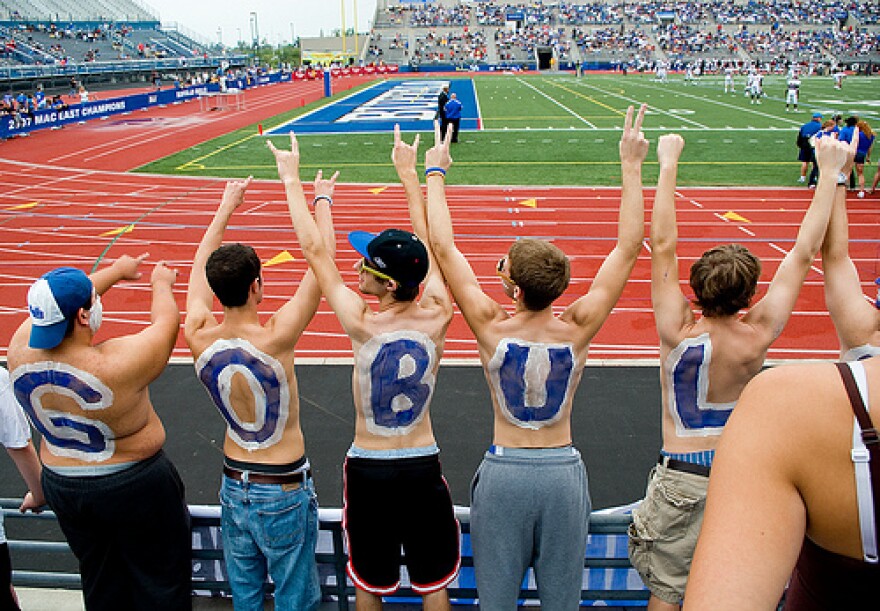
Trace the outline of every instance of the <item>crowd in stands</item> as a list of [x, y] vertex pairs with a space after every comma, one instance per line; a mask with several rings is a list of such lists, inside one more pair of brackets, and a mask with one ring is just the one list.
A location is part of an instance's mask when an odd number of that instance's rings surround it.
[[647, 34], [641, 29], [628, 30], [621, 34], [619, 28], [607, 27], [609, 28], [585, 30], [575, 28], [572, 33], [572, 38], [586, 57], [595, 54], [603, 54], [638, 53], [650, 55], [655, 51]]
[[508, 11], [512, 9], [523, 14], [525, 24], [529, 25], [550, 24], [552, 20], [553, 11], [551, 6], [542, 4], [525, 6], [521, 5], [502, 3], [489, 2], [476, 4], [475, 13], [477, 21], [480, 25], [487, 25], [500, 26], [505, 24], [507, 17]]
[[525, 24], [552, 24], [576, 25], [622, 23], [625, 19], [634, 24], [656, 24], [660, 14], [674, 14], [678, 23], [689, 23], [815, 25], [827, 25], [836, 22], [841, 14], [851, 15], [862, 25], [880, 24], [880, 6], [877, 2], [846, 0], [829, 0], [811, 3], [792, 0], [750, 0], [746, 2], [731, 0], [714, 0], [702, 2], [672, 2], [656, 0], [644, 2], [596, 2], [545, 4], [529, 4], [521, 2], [478, 2], [471, 7], [466, 5], [445, 6], [433, 4], [415, 6], [395, 5], [387, 7], [383, 16], [390, 25], [408, 25], [416, 27], [449, 26], [469, 25], [472, 10], [478, 26], [505, 26], [509, 12], [523, 13]]
[[672, 58], [683, 56], [702, 55], [735, 55], [738, 47], [737, 41], [732, 35], [719, 28], [715, 31], [699, 29], [690, 25], [678, 25], [670, 24], [657, 31], [655, 35], [660, 49]]
[[[534, 59], [536, 46], [549, 46], [554, 48], [559, 59], [566, 60], [570, 56], [571, 43], [566, 34], [564, 29], [547, 26], [529, 25], [517, 31], [498, 28], [494, 36], [500, 59], [519, 59], [523, 54], [530, 59]], [[517, 50], [522, 51], [522, 54], [514, 52]]]
[[559, 3], [557, 15], [560, 23], [571, 25], [606, 24], [617, 24], [622, 23], [624, 14], [622, 5], [618, 4], [575, 4]]
[[808, 30], [785, 30], [781, 28], [773, 28], [769, 30], [751, 30], [743, 28], [732, 36], [744, 51], [752, 55], [767, 56], [789, 56], [798, 55], [820, 58], [828, 54], [836, 57], [875, 54], [880, 50], [880, 33], [851, 28], [838, 29], [832, 28]]
[[[413, 53], [413, 60], [417, 62], [443, 61], [472, 63], [484, 60], [488, 53], [485, 33], [481, 30], [472, 31], [466, 30], [437, 33], [432, 31], [416, 38], [416, 44]], [[407, 45], [404, 45], [404, 50], [408, 56]]]
[[[505, 61], [534, 59], [536, 46], [552, 46], [559, 61], [577, 60], [579, 55], [571, 50], [578, 47], [583, 60], [603, 54], [625, 55], [652, 63], [655, 50], [667, 54], [669, 62], [692, 62], [696, 56], [739, 58], [765, 62], [775, 58], [789, 60], [800, 53], [809, 61], [876, 59], [880, 54], [880, 33], [865, 25], [880, 23], [880, 7], [877, 3], [836, 0], [808, 3], [791, 0], [750, 0], [744, 3], [722, 0], [698, 2], [666, 2], [658, 0], [632, 3], [567, 2], [532, 4], [493, 1], [449, 6], [430, 4], [415, 6], [395, 5], [381, 12], [389, 23], [416, 28], [434, 28], [440, 26], [462, 26], [463, 34], [415, 34], [421, 42], [411, 55], [408, 46], [409, 37], [398, 33], [383, 45], [378, 33], [369, 50], [370, 57], [382, 58], [383, 50], [404, 49], [404, 56], [424, 61], [443, 61], [455, 59], [485, 60], [487, 55], [479, 30], [486, 30], [488, 39], [493, 37], [498, 60]], [[459, 43], [455, 49], [435, 49], [432, 38], [436, 36], [450, 36]], [[507, 21], [513, 13], [518, 17], [516, 28]], [[856, 21], [844, 24], [846, 14]]]

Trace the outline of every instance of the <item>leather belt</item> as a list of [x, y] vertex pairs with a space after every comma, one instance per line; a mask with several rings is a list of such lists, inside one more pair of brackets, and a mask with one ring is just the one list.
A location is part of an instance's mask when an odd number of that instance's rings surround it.
[[[311, 477], [311, 470], [304, 472], [299, 472], [287, 474], [269, 474], [250, 471], [248, 473], [247, 481], [251, 483], [266, 484], [302, 484], [306, 477]], [[244, 481], [244, 472], [236, 470], [224, 465], [223, 470], [224, 475], [239, 481]]]
[[710, 467], [708, 466], [683, 461], [666, 456], [660, 455], [658, 462], [658, 464], [665, 466], [669, 469], [693, 474], [706, 477], [709, 477], [710, 473]]

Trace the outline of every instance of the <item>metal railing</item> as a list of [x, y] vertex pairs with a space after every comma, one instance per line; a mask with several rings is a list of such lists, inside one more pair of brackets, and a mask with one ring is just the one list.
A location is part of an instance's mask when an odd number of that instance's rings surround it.
[[[348, 582], [345, 570], [347, 559], [342, 526], [342, 510], [323, 508], [319, 510], [320, 530], [329, 535], [329, 551], [326, 545], [315, 554], [322, 575], [332, 574], [333, 579], [322, 580], [322, 593], [326, 599], [336, 600], [339, 611], [347, 611], [356, 589]], [[57, 570], [13, 570], [13, 583], [18, 586], [70, 589], [79, 589], [81, 585], [79, 574]], [[619, 580], [602, 579], [603, 587], [592, 587], [582, 590], [581, 600], [632, 601], [648, 600], [649, 592], [642, 587], [628, 587]], [[44, 541], [9, 539], [10, 550], [42, 557], [51, 554], [60, 555], [72, 562], [73, 556], [67, 543], [62, 540]], [[590, 535], [623, 536], [632, 520], [629, 515], [593, 513], [590, 519]], [[192, 530], [220, 528], [220, 508], [213, 506], [191, 506]], [[631, 570], [628, 557], [592, 554], [588, 553], [583, 566], [589, 570]], [[38, 514], [20, 514], [17, 509], [21, 501], [14, 499], [0, 499], [0, 506], [6, 519], [56, 521], [55, 515], [48, 510]], [[229, 583], [222, 579], [208, 579], [194, 575], [192, 587], [195, 592], [229, 593]], [[192, 559], [200, 562], [223, 562], [222, 548], [194, 549]], [[478, 598], [475, 587], [449, 587], [449, 598], [460, 600], [472, 600]], [[460, 521], [462, 534], [469, 534], [469, 507], [456, 507], [456, 516]], [[385, 598], [421, 598], [410, 587], [402, 587], [393, 595]], [[537, 589], [525, 588], [520, 593], [521, 599], [538, 599]], [[472, 556], [462, 556], [461, 566], [466, 569], [473, 566]], [[592, 585], [596, 580], [588, 580]]]

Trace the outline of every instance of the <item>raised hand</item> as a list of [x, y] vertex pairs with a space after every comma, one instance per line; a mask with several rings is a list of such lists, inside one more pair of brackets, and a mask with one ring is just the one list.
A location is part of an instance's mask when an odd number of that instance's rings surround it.
[[664, 134], [658, 141], [657, 151], [658, 161], [661, 168], [676, 165], [678, 162], [685, 144], [684, 140], [679, 134]]
[[852, 139], [849, 143], [839, 141], [835, 138], [828, 135], [817, 137], [815, 149], [816, 160], [822, 175], [829, 173], [842, 173], [848, 176], [852, 168], [860, 137], [859, 128], [855, 128]]
[[178, 274], [178, 270], [168, 267], [164, 261], [160, 261], [155, 266], [151, 275], [151, 282], [152, 286], [161, 285], [173, 286]]
[[119, 273], [120, 279], [129, 280], [138, 280], [142, 275], [138, 268], [142, 262], [146, 259], [149, 253], [143, 253], [135, 258], [128, 255], [122, 255], [114, 264]]
[[292, 130], [290, 133], [291, 147], [290, 151], [277, 149], [274, 145], [271, 140], [267, 140], [267, 145], [270, 150], [274, 154], [279, 175], [282, 181], [292, 180], [299, 181], [299, 169], [300, 155], [297, 138]]
[[314, 181], [314, 197], [317, 198], [321, 196], [332, 199], [336, 181], [339, 175], [339, 171], [335, 172], [330, 179], [324, 179], [322, 170], [319, 170]]
[[427, 151], [425, 164], [427, 169], [437, 167], [443, 169], [444, 171], [449, 169], [453, 162], [449, 153], [451, 139], [449, 135], [452, 125], [447, 132], [447, 136], [445, 140], [441, 140], [440, 133], [440, 122], [434, 121], [434, 146]]
[[244, 203], [244, 195], [252, 180], [252, 176], [244, 180], [231, 180], [227, 182], [220, 205], [231, 206], [232, 210], [236, 209]]
[[412, 145], [408, 144], [402, 140], [399, 124], [395, 124], [394, 129], [394, 144], [391, 157], [399, 177], [402, 179], [404, 175], [416, 173], [416, 164], [418, 157], [418, 149], [420, 141], [420, 134], [416, 135]]
[[629, 105], [625, 119], [623, 133], [619, 145], [620, 157], [621, 163], [642, 163], [646, 157], [649, 147], [649, 143], [641, 129], [647, 105], [642, 103], [634, 122], [633, 119], [634, 107]]

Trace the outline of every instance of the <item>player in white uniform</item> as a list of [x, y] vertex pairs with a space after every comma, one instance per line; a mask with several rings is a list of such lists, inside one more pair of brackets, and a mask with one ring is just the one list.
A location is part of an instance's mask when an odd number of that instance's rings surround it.
[[728, 93], [735, 94], [734, 71], [734, 67], [729, 67], [725, 70], [724, 93]]
[[799, 97], [799, 91], [801, 84], [801, 82], [796, 72], [787, 79], [786, 105], [785, 109], [788, 113], [790, 105], [796, 113], [798, 109]]

